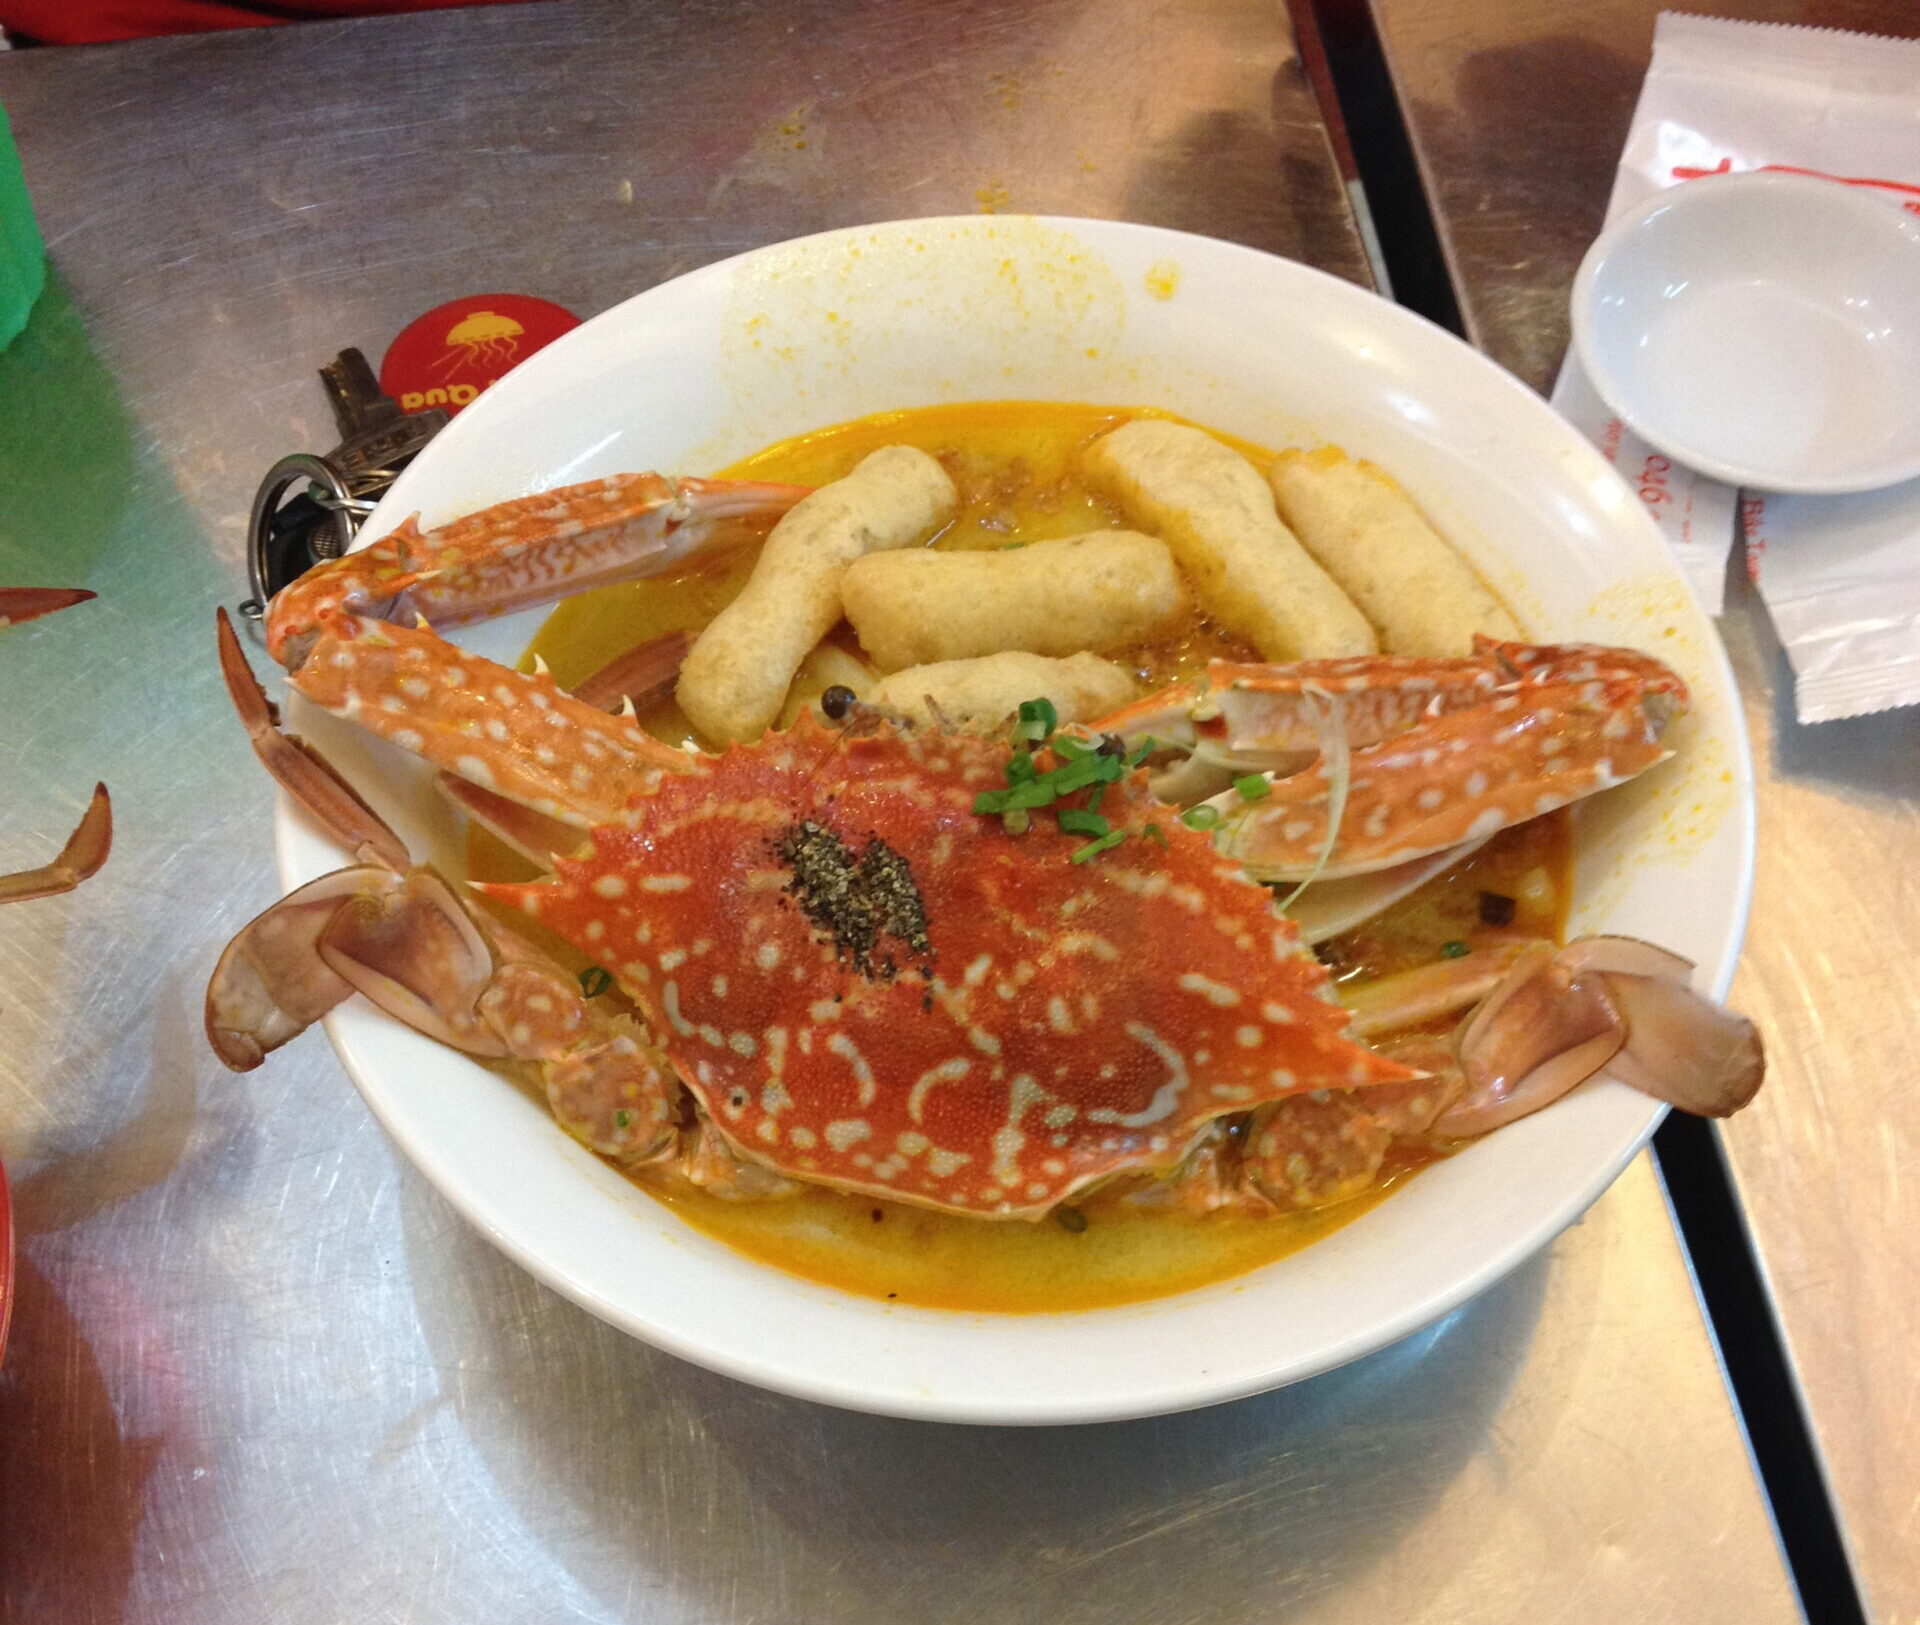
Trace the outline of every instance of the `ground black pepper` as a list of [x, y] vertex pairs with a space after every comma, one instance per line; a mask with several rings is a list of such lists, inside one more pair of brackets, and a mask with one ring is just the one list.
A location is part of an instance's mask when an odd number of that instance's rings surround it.
[[810, 819], [792, 824], [774, 844], [777, 857], [793, 876], [787, 889], [811, 923], [831, 939], [837, 952], [868, 980], [891, 981], [898, 973], [898, 963], [893, 954], [874, 955], [883, 937], [899, 942], [925, 973], [932, 955], [924, 904], [905, 857], [874, 836], [857, 855], [837, 834]]

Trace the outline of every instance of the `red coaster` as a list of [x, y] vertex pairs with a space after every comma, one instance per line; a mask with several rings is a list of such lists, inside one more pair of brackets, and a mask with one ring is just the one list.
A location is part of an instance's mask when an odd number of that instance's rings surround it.
[[579, 324], [579, 319], [558, 304], [530, 296], [500, 293], [469, 296], [437, 306], [409, 324], [391, 343], [380, 369], [380, 387], [409, 413], [439, 406], [454, 414], [517, 364]]

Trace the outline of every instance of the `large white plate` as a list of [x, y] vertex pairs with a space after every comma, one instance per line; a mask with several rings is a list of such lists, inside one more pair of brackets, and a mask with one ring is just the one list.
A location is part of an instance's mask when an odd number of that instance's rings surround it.
[[[1719, 643], [1636, 500], [1605, 462], [1524, 387], [1452, 337], [1382, 300], [1304, 267], [1212, 240], [1113, 222], [980, 217], [904, 222], [825, 234], [721, 262], [641, 294], [542, 351], [470, 406], [398, 482], [365, 531], [376, 537], [416, 508], [430, 525], [504, 498], [621, 469], [705, 473], [778, 438], [875, 411], [963, 399], [1026, 398], [1157, 405], [1270, 446], [1333, 440], [1392, 469], [1541, 637], [1632, 643], [1669, 659], [1693, 685], [1695, 711], [1676, 731], [1679, 759], [1593, 805], [1579, 823], [1577, 931], [1618, 931], [1662, 942], [1697, 961], [1701, 985], [1724, 997], [1745, 919], [1752, 851], [1750, 760]], [[335, 1046], [376, 1117], [423, 1174], [502, 1251], [593, 1314], [684, 1357], [763, 1386], [861, 1410], [972, 1422], [1066, 1422], [1157, 1414], [1263, 1390], [1334, 1367], [1413, 1331], [1483, 1290], [1580, 1216], [1643, 1144], [1660, 1111], [1617, 1083], [1592, 1087], [1434, 1167], [1389, 1201], [1304, 1253], [1228, 1283], [1133, 1307], [1058, 1315], [993, 1316], [892, 1307], [783, 1275], [696, 1234], [558, 1131], [530, 1094], [352, 1001], [327, 1021]], [[325, 741], [425, 856], [447, 852], [448, 822], [414, 764], [301, 707], [297, 725]], [[339, 865], [340, 853], [284, 806], [279, 823], [282, 880], [291, 887]], [[537, 618], [522, 615], [461, 640], [507, 658], [525, 645]]]

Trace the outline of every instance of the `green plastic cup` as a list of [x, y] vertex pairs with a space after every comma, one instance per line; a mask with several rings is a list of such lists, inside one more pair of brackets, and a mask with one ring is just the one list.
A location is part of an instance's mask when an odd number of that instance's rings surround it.
[[0, 348], [4, 348], [19, 333], [44, 285], [46, 273], [44, 247], [33, 214], [17, 152], [4, 110], [0, 107]]

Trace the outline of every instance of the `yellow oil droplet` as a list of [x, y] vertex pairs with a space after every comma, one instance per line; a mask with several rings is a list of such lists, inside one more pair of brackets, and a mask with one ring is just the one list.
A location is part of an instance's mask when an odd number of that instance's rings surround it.
[[976, 189], [974, 196], [978, 213], [997, 214], [1010, 205], [1010, 194], [1005, 185], [997, 181], [992, 181]]
[[1179, 266], [1171, 261], [1160, 261], [1150, 268], [1144, 277], [1147, 290], [1155, 299], [1163, 301], [1171, 299], [1177, 290], [1181, 275]]

